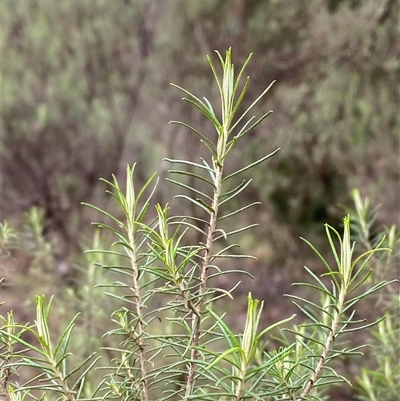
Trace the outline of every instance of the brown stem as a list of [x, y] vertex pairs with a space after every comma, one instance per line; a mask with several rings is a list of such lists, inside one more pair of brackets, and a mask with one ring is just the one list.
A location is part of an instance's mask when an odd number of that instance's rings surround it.
[[204, 303], [203, 297], [207, 288], [208, 270], [212, 256], [212, 247], [214, 238], [214, 234], [216, 230], [218, 210], [220, 193], [221, 193], [223, 165], [221, 164], [216, 166], [216, 177], [214, 182], [215, 186], [212, 207], [212, 212], [210, 218], [210, 222], [207, 234], [207, 238], [204, 257], [201, 269], [199, 293], [199, 303], [197, 307], [198, 313], [192, 313], [192, 322], [193, 335], [191, 343], [192, 348], [191, 353], [186, 388], [185, 397], [187, 397], [191, 394], [193, 387], [195, 378], [196, 366], [196, 360], [198, 357], [198, 353], [197, 348], [199, 344], [201, 332], [201, 314]]

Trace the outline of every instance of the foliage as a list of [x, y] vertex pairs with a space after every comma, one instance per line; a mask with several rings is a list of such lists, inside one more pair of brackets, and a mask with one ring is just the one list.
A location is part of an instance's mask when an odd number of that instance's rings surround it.
[[[113, 329], [104, 335], [114, 340], [107, 350], [112, 356], [111, 364], [102, 366], [93, 352], [76, 363], [69, 351], [73, 329], [79, 318], [74, 316], [55, 341], [49, 327], [51, 304], [41, 295], [36, 297], [36, 319], [33, 325], [15, 323], [12, 311], [2, 318], [3, 325], [0, 331], [1, 389], [6, 400], [40, 399], [73, 400], [95, 399], [144, 400], [196, 399], [201, 400], [322, 399], [324, 391], [334, 383], [349, 381], [335, 369], [334, 360], [360, 354], [360, 347], [343, 348], [341, 339], [352, 332], [363, 331], [376, 323], [356, 316], [354, 306], [391, 282], [382, 280], [370, 284], [371, 271], [369, 266], [374, 255], [390, 249], [382, 247], [383, 239], [363, 253], [357, 255], [351, 239], [350, 216], [345, 217], [343, 235], [328, 224], [325, 229], [334, 264], [330, 263], [310, 242], [306, 241], [322, 262], [326, 272], [320, 277], [309, 268], [305, 268], [312, 281], [297, 284], [310, 288], [322, 297], [320, 303], [295, 295], [290, 295], [304, 317], [304, 324], [286, 329], [283, 346], [269, 352], [261, 347], [261, 342], [268, 332], [289, 322], [293, 316], [261, 328], [261, 318], [264, 305], [249, 294], [246, 319], [242, 334], [235, 334], [218, 305], [232, 301], [237, 283], [228, 291], [220, 287], [218, 278], [237, 272], [234, 268], [220, 268], [221, 260], [241, 262], [250, 256], [239, 253], [232, 237], [251, 228], [253, 224], [227, 229], [226, 221], [232, 218], [236, 222], [241, 213], [250, 209], [256, 203], [234, 206], [232, 200], [242, 194], [252, 181], [245, 176], [237, 185], [236, 177], [256, 167], [276, 153], [272, 152], [230, 172], [225, 171], [226, 162], [240, 142], [268, 116], [269, 111], [257, 118], [247, 116], [269, 90], [270, 85], [240, 112], [250, 81], [243, 76], [249, 57], [236, 76], [229, 49], [224, 57], [216, 52], [222, 68], [221, 74], [212, 59], [208, 58], [219, 92], [221, 104], [219, 109], [205, 97], [200, 98], [182, 87], [175, 86], [185, 93], [184, 100], [200, 112], [215, 128], [216, 141], [185, 122], [175, 122], [195, 135], [208, 154], [199, 160], [167, 159], [173, 166], [168, 180], [183, 191], [177, 196], [178, 201], [194, 204], [195, 214], [170, 215], [169, 206], [154, 201], [158, 181], [154, 173], [139, 190], [135, 182], [136, 165], [127, 167], [125, 190], [115, 175], [111, 180], [103, 179], [120, 212], [114, 213], [94, 205], [88, 205], [107, 220], [95, 223], [100, 230], [113, 233], [114, 242], [111, 247], [92, 249], [89, 254], [99, 254], [99, 266], [113, 277], [111, 282], [99, 285], [107, 288], [108, 295], [120, 305], [112, 314]], [[35, 372], [34, 377], [26, 382], [11, 382], [11, 376], [27, 368]], [[105, 371], [103, 378], [96, 383], [88, 380], [96, 365]], [[193, 232], [199, 233], [200, 241], [190, 242]], [[30, 342], [23, 338], [27, 333], [34, 337]]]
[[[272, 170], [257, 169], [246, 194], [251, 201], [262, 200], [270, 206], [260, 217], [274, 224], [263, 225], [261, 235], [268, 237], [273, 249], [286, 238], [298, 238], [299, 231], [310, 230], [323, 236], [322, 223], [327, 222], [338, 228], [341, 218], [336, 209], [337, 202], [347, 202], [348, 188], [357, 187], [377, 197], [384, 204], [386, 225], [393, 221], [399, 201], [396, 191], [387, 190], [398, 184], [398, 105], [399, 49], [397, 45], [399, 4], [396, 0], [375, 1], [325, 0], [290, 2], [255, 0], [211, 0], [200, 2], [123, 0], [69, 1], [61, 6], [55, 2], [41, 3], [36, 0], [3, 2], [3, 42], [2, 92], [1, 181], [5, 190], [0, 207], [5, 219], [19, 217], [34, 205], [44, 210], [48, 236], [55, 245], [53, 251], [63, 259], [72, 259], [78, 254], [93, 215], [89, 209], [78, 207], [81, 200], [108, 207], [97, 180], [98, 175], [110, 180], [112, 172], [122, 180], [126, 163], [137, 160], [137, 183], [142, 185], [155, 168], [165, 176], [166, 163], [157, 163], [162, 156], [191, 159], [202, 153], [196, 139], [186, 135], [183, 128], [174, 130], [174, 141], [168, 140], [166, 121], [172, 114], [192, 125], [199, 124], [199, 115], [182, 107], [166, 89], [171, 80], [198, 92], [211, 83], [204, 60], [199, 54], [234, 45], [238, 60], [242, 63], [250, 51], [259, 55], [248, 69], [254, 80], [248, 94], [255, 99], [258, 89], [275, 79], [279, 82], [280, 91], [271, 90], [270, 98], [277, 113], [268, 130], [257, 127], [233, 152], [225, 167], [233, 170], [236, 163], [248, 163], [262, 156], [266, 146], [282, 146], [281, 153], [271, 161]], [[292, 260], [274, 252], [274, 257], [261, 262], [278, 269], [283, 258], [289, 267]], [[160, 185], [156, 196], [161, 205], [170, 198], [172, 189]], [[279, 226], [278, 232], [290, 232], [274, 242], [268, 226]], [[289, 255], [295, 259], [305, 248], [292, 247]], [[212, 125], [204, 126], [204, 133], [211, 138], [214, 133]], [[209, 96], [212, 102], [218, 95], [214, 89]]]
[[[80, 200], [95, 197], [98, 175], [109, 177], [123, 155], [128, 134], [134, 122], [134, 115], [147, 71], [146, 64], [147, 54], [140, 44], [152, 45], [147, 33], [139, 27], [147, 11], [140, 8], [124, 8], [122, 2], [95, 1], [66, 3], [61, 6], [56, 3], [38, 4], [34, 1], [26, 0], [18, 3], [11, 2], [4, 5], [4, 18], [7, 22], [4, 32], [3, 50], [8, 52], [7, 62], [2, 69], [4, 99], [2, 117], [2, 182], [8, 193], [1, 204], [5, 213], [24, 211], [35, 205], [44, 211], [49, 233], [57, 246], [54, 250], [64, 258], [80, 249], [76, 237], [85, 221], [81, 217]], [[135, 61], [135, 66], [131, 65], [131, 56]], [[112, 28], [121, 25], [121, 31]]]
[[[376, 362], [371, 366], [363, 366], [357, 383], [362, 390], [360, 399], [373, 401], [382, 400], [395, 400], [400, 391], [400, 363], [399, 354], [400, 350], [398, 341], [400, 333], [400, 320], [398, 314], [400, 306], [400, 299], [397, 283], [392, 283], [384, 294], [379, 295], [377, 306], [386, 314], [386, 318], [372, 329], [373, 339], [370, 344]], [[352, 217], [353, 225], [352, 230], [356, 240], [367, 250], [373, 249], [378, 242], [391, 249], [392, 253], [375, 254], [372, 263], [375, 275], [369, 279], [371, 283], [375, 283], [380, 279], [394, 278], [398, 276], [397, 267], [400, 253], [400, 236], [395, 225], [383, 229], [375, 227], [379, 212], [379, 208], [371, 209], [369, 199], [362, 200], [358, 190], [353, 190], [352, 195], [355, 205], [354, 209], [347, 208]]]
[[18, 246], [18, 238], [14, 230], [12, 229], [7, 221], [2, 222], [0, 225], [0, 260], [2, 260], [9, 257], [11, 250]]

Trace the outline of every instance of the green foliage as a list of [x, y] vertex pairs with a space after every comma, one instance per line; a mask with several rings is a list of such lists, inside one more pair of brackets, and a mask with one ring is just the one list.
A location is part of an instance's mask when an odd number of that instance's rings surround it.
[[[199, 400], [322, 399], [324, 393], [334, 383], [350, 381], [333, 365], [336, 360], [361, 354], [360, 347], [344, 347], [342, 341], [349, 333], [364, 331], [376, 323], [355, 315], [355, 305], [393, 282], [382, 280], [372, 284], [370, 267], [373, 256], [388, 250], [381, 239], [358, 255], [351, 240], [351, 217], [345, 217], [343, 235], [329, 225], [325, 226], [328, 245], [332, 251], [334, 263], [330, 263], [311, 243], [305, 240], [322, 262], [325, 271], [320, 277], [309, 268], [305, 268], [312, 281], [297, 284], [309, 288], [320, 296], [321, 303], [296, 295], [290, 295], [304, 319], [304, 324], [283, 330], [282, 346], [272, 350], [263, 349], [261, 342], [268, 333], [289, 322], [294, 315], [262, 328], [261, 319], [264, 305], [249, 294], [246, 319], [242, 333], [236, 335], [221, 310], [226, 302], [232, 303], [237, 282], [228, 291], [218, 284], [220, 279], [232, 273], [249, 274], [243, 269], [236, 270], [235, 265], [252, 256], [239, 253], [233, 237], [251, 228], [254, 224], [230, 228], [229, 219], [237, 221], [240, 214], [253, 206], [254, 202], [237, 206], [233, 201], [251, 184], [251, 179], [244, 179], [237, 185], [236, 177], [254, 168], [275, 154], [276, 150], [228, 173], [224, 168], [234, 148], [270, 114], [265, 112], [259, 118], [247, 116], [271, 88], [271, 84], [240, 114], [241, 104], [249, 87], [250, 78], [242, 79], [249, 57], [236, 76], [229, 49], [224, 57], [217, 52], [222, 71], [208, 58], [219, 91], [221, 106], [219, 111], [205, 96], [201, 98], [181, 87], [175, 86], [185, 93], [184, 100], [200, 112], [215, 127], [215, 141], [198, 129], [184, 122], [175, 122], [195, 135], [206, 150], [207, 157], [199, 160], [167, 159], [172, 165], [169, 181], [185, 191], [176, 196], [176, 202], [193, 204], [195, 214], [170, 215], [169, 206], [154, 202], [158, 181], [155, 173], [138, 189], [136, 182], [136, 165], [127, 167], [125, 189], [115, 175], [109, 180], [103, 179], [108, 188], [107, 192], [118, 205], [119, 212], [114, 214], [101, 207], [89, 205], [106, 220], [95, 223], [100, 231], [110, 233], [114, 239], [113, 245], [104, 247], [95, 237], [94, 249], [88, 252], [91, 267], [87, 278], [96, 281], [92, 256], [111, 282], [97, 283], [118, 306], [112, 313], [113, 328], [104, 335], [111, 343], [103, 349], [112, 356], [103, 365], [93, 351], [76, 363], [71, 353], [73, 330], [78, 324], [78, 315], [74, 315], [55, 341], [52, 334], [50, 314], [52, 302], [46, 302], [44, 296], [36, 296], [36, 318], [33, 325], [15, 323], [12, 311], [2, 318], [3, 325], [0, 330], [0, 347], [1, 391], [6, 400], [40, 399], [69, 400]], [[25, 369], [35, 372], [30, 380], [13, 382], [11, 378]], [[40, 227], [40, 213], [34, 210], [29, 214], [32, 227]], [[82, 288], [80, 295], [89, 307], [91, 293]], [[105, 374], [97, 382], [91, 379], [96, 367]], [[221, 260], [228, 261], [228, 269], [220, 266]], [[195, 231], [200, 241], [191, 243]], [[94, 312], [86, 311], [88, 317], [96, 317]], [[25, 340], [25, 334], [30, 334], [31, 340]]]
[[[166, 118], [172, 114], [192, 125], [198, 124], [199, 116], [178, 103], [166, 89], [169, 81], [178, 82], [198, 93], [205, 87], [211, 87], [206, 63], [199, 54], [229, 47], [234, 42], [238, 61], [243, 62], [250, 51], [258, 53], [258, 59], [248, 67], [254, 83], [249, 89], [250, 98], [257, 98], [259, 89], [275, 79], [279, 82], [279, 91], [271, 91], [271, 99], [277, 112], [269, 130], [258, 127], [233, 152], [225, 167], [233, 169], [239, 161], [248, 164], [264, 155], [265, 146], [275, 147], [274, 142], [283, 148], [272, 162], [272, 171], [254, 170], [247, 197], [270, 204], [266, 218], [280, 226], [278, 232], [289, 229], [294, 238], [298, 236], [297, 230], [318, 230], [326, 220], [336, 228], [341, 218], [336, 212], [336, 202], [347, 202], [348, 189], [356, 186], [368, 193], [378, 196], [389, 216], [396, 211], [399, 200], [395, 192], [387, 189], [398, 184], [397, 166], [399, 121], [398, 117], [399, 31], [398, 17], [399, 3], [395, 0], [374, 1], [326, 0], [291, 2], [251, 0], [187, 2], [176, 0], [167, 2], [71, 0], [64, 4], [38, 4], [36, 0], [4, 1], [3, 13], [4, 29], [2, 48], [6, 55], [1, 72], [3, 100], [1, 147], [1, 180], [6, 191], [0, 206], [5, 219], [22, 213], [35, 204], [45, 211], [48, 232], [57, 237], [58, 252], [68, 259], [81, 253], [79, 246], [93, 217], [90, 210], [78, 207], [81, 200], [107, 207], [97, 180], [98, 175], [110, 180], [113, 172], [121, 181], [127, 162], [138, 161], [137, 182], [141, 186], [154, 169], [163, 169], [166, 164], [157, 164], [160, 157], [194, 159], [200, 151], [195, 136], [187, 136], [178, 128], [174, 133], [174, 141], [167, 140]], [[161, 204], [170, 198], [171, 191], [168, 186], [159, 186], [157, 197]], [[211, 124], [203, 127], [202, 133], [211, 139], [215, 132]], [[275, 254], [275, 259], [261, 262], [274, 266], [283, 256]], [[209, 92], [209, 100], [214, 101], [219, 93], [217, 88]], [[261, 234], [273, 238], [267, 226], [263, 226]], [[292, 257], [298, 256], [301, 249], [291, 251]], [[285, 257], [288, 267], [292, 261]], [[259, 108], [267, 107], [261, 101]]]
[[[382, 400], [396, 400], [400, 390], [400, 366], [399, 351], [400, 320], [398, 314], [400, 306], [400, 300], [397, 282], [389, 285], [388, 291], [380, 295], [377, 302], [377, 307], [385, 313], [385, 320], [379, 322], [377, 326], [371, 329], [373, 339], [370, 343], [375, 362], [370, 366], [363, 366], [358, 380], [358, 386], [362, 389], [360, 399], [373, 401]], [[376, 226], [379, 214], [379, 208], [371, 209], [369, 199], [362, 200], [358, 190], [353, 190], [352, 195], [355, 209], [347, 208], [352, 217], [352, 231], [357, 241], [366, 249], [371, 250], [378, 242], [392, 250], [392, 252], [379, 255], [373, 254], [372, 266], [375, 274], [368, 279], [371, 284], [375, 284], [380, 279], [391, 279], [397, 277], [396, 267], [398, 263], [400, 252], [400, 236], [396, 225], [377, 229]]]
[[18, 246], [18, 238], [14, 230], [12, 229], [7, 221], [2, 222], [4, 223], [0, 223], [0, 261], [10, 256], [10, 251]]

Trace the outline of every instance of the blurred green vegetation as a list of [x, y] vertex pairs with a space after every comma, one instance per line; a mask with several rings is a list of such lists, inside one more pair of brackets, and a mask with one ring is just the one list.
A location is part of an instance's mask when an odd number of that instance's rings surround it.
[[[215, 135], [211, 126], [204, 126], [198, 115], [179, 100], [180, 94], [168, 85], [172, 81], [201, 96], [215, 92], [204, 55], [232, 47], [237, 64], [241, 64], [250, 52], [256, 53], [247, 71], [252, 79], [248, 98], [254, 98], [273, 80], [278, 80], [261, 109], [274, 109], [274, 115], [251, 134], [233, 154], [227, 169], [244, 165], [281, 146], [279, 154], [252, 174], [253, 182], [244, 194], [248, 201], [261, 200], [263, 204], [246, 214], [246, 219], [260, 223], [259, 227], [243, 236], [242, 245], [259, 259], [246, 267], [257, 279], [243, 284], [243, 294], [251, 289], [256, 297], [267, 300], [265, 320], [276, 320], [282, 309], [290, 306], [287, 300], [276, 301], [303, 273], [302, 264], [319, 271], [310, 251], [297, 237], [305, 236], [323, 251], [323, 222], [339, 228], [343, 212], [337, 204], [350, 202], [350, 190], [355, 187], [381, 205], [377, 227], [399, 222], [400, 182], [399, 156], [400, 10], [397, 0], [309, 0], [293, 2], [273, 0], [142, 1], [136, 0], [72, 0], [64, 2], [29, 0], [2, 3], [2, 50], [1, 179], [0, 220], [6, 219], [17, 229], [20, 244], [2, 264], [4, 281], [1, 297], [25, 321], [35, 293], [61, 293], [67, 303], [86, 302], [88, 314], [97, 316], [93, 327], [81, 329], [97, 331], [102, 319], [91, 311], [90, 283], [99, 279], [81, 252], [91, 244], [93, 213], [80, 205], [81, 200], [108, 208], [100, 178], [122, 177], [126, 163], [138, 162], [136, 179], [139, 185], [156, 169], [165, 178], [167, 166], [161, 157], [197, 159], [204, 154], [197, 142], [180, 127], [168, 125], [169, 120], [182, 120], [211, 136]], [[167, 183], [159, 186], [156, 198], [162, 204], [175, 193]], [[59, 314], [61, 319], [73, 316], [72, 307]], [[396, 269], [387, 274], [391, 279], [399, 274]], [[110, 306], [99, 299], [103, 309]]]

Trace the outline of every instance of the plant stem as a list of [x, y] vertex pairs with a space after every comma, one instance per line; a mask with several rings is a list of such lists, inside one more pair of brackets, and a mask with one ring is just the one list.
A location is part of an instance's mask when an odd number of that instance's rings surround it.
[[222, 185], [223, 161], [219, 164], [215, 162], [216, 172], [214, 184], [215, 184], [212, 206], [212, 211], [210, 217], [210, 222], [208, 230], [205, 251], [201, 268], [199, 295], [199, 303], [197, 307], [198, 314], [194, 313], [192, 315], [192, 320], [193, 334], [191, 344], [192, 348], [187, 381], [185, 396], [186, 398], [191, 394], [195, 380], [196, 362], [195, 362], [198, 357], [198, 352], [196, 348], [199, 344], [201, 331], [201, 314], [204, 303], [203, 297], [207, 288], [208, 270], [212, 256], [212, 249], [214, 238], [214, 234], [216, 230], [219, 200]]
[[246, 376], [247, 372], [247, 365], [244, 363], [242, 363], [238, 384], [236, 388], [235, 396], [234, 400], [236, 401], [240, 401], [242, 393], [244, 386]]
[[143, 336], [145, 333], [143, 322], [142, 304], [142, 300], [140, 291], [139, 274], [139, 268], [137, 262], [136, 248], [135, 243], [133, 226], [129, 224], [128, 231], [129, 240], [129, 244], [132, 250], [131, 253], [131, 264], [133, 272], [133, 285], [136, 302], [135, 301], [136, 313], [138, 321], [137, 328], [138, 326], [138, 335], [135, 341], [138, 347], [139, 351], [140, 368], [141, 372], [142, 380], [141, 400], [145, 401], [149, 401], [148, 394], [147, 369], [146, 368], [146, 355], [144, 347], [144, 340]]
[[56, 373], [57, 379], [61, 386], [63, 390], [63, 393], [68, 401], [76, 401], [73, 391], [70, 390], [67, 383], [65, 379], [57, 367], [57, 362], [56, 360], [52, 360], [52, 366], [55, 373]]
[[[4, 396], [6, 401], [11, 399], [8, 390], [8, 382], [12, 372], [10, 367], [8, 366], [11, 361], [11, 357], [13, 354], [13, 346], [11, 341], [8, 337], [7, 342], [7, 350], [2, 356], [2, 362], [0, 368], [0, 396]], [[0, 330], [3, 331], [3, 327]], [[3, 333], [0, 334], [3, 336]]]
[[[1, 368], [0, 392], [0, 396], [5, 397], [5, 401], [11, 400], [8, 390], [7, 385], [8, 379], [11, 374], [11, 369], [9, 368]], [[7, 356], [6, 358], [5, 356], [5, 361], [7, 362], [11, 359]]]
[[316, 383], [325, 364], [328, 356], [338, 328], [339, 322], [342, 312], [347, 292], [347, 285], [343, 282], [341, 288], [337, 305], [337, 310], [335, 307], [335, 314], [331, 324], [331, 328], [328, 336], [325, 343], [323, 351], [320, 357], [319, 361], [310, 378], [298, 401], [304, 400], [305, 398], [310, 392]]

